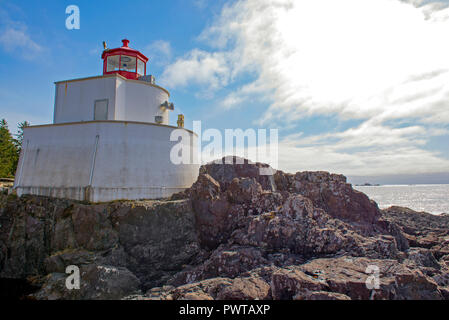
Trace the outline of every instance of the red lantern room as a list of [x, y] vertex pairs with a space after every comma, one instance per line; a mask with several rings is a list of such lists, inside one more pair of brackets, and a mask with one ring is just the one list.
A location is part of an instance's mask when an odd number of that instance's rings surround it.
[[105, 48], [102, 54], [102, 59], [104, 60], [103, 71], [103, 75], [118, 73], [128, 79], [136, 80], [140, 77], [146, 75], [146, 63], [148, 62], [148, 58], [144, 55], [138, 51], [133, 49], [128, 46], [129, 40], [125, 39], [121, 41], [123, 42], [123, 46], [119, 48], [109, 49]]

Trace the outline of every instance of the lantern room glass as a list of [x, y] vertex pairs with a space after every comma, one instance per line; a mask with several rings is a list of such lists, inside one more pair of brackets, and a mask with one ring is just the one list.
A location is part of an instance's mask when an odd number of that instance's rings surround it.
[[106, 57], [105, 62], [106, 63], [105, 68], [105, 73], [110, 73], [119, 71], [124, 72], [136, 74], [132, 76], [137, 78], [146, 74], [146, 62], [138, 57], [130, 55], [122, 55], [118, 54], [116, 55], [111, 55]]
[[107, 57], [107, 72], [109, 72], [118, 71], [119, 69], [120, 60], [120, 56], [118, 55], [114, 55], [116, 56], [111, 56]]
[[124, 55], [122, 55], [120, 59], [120, 70], [130, 72], [136, 72], [136, 57]]
[[142, 60], [138, 59], [137, 60], [137, 73], [140, 75], [145, 75], [145, 64]]

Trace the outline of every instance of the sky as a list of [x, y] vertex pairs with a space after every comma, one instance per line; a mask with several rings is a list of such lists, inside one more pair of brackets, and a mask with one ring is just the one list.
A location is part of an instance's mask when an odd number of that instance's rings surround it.
[[[55, 81], [98, 75], [102, 73], [102, 41], [106, 41], [110, 49], [121, 46], [121, 39], [129, 38], [131, 47], [139, 50], [149, 57], [147, 73], [156, 76], [156, 83], [168, 89], [176, 111], [171, 117], [171, 124], [176, 125], [176, 114], [184, 113], [187, 128], [191, 128], [194, 120], [202, 120], [202, 129], [279, 129], [279, 161], [276, 167], [287, 172], [321, 170], [345, 174], [355, 183], [449, 183], [449, 1], [390, 0], [259, 0], [83, 1], [72, 0], [26, 1], [0, 1], [0, 118], [6, 118], [12, 130], [16, 130], [16, 123], [26, 120], [34, 124], [52, 123]], [[80, 10], [80, 30], [66, 29], [66, 8], [76, 4]]]

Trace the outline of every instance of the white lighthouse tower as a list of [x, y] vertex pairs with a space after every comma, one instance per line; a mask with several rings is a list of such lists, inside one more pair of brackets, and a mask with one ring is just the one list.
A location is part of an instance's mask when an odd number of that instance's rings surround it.
[[[103, 64], [103, 75], [94, 77], [69, 80], [56, 82], [55, 94], [54, 123], [50, 125], [31, 126], [24, 129], [23, 145], [15, 180], [15, 188], [18, 195], [29, 194], [98, 202], [122, 199], [152, 199], [166, 197], [190, 187], [197, 177], [199, 168], [198, 164], [175, 164], [170, 159], [170, 153], [174, 145], [181, 143], [191, 156], [197, 153], [197, 136], [192, 132], [183, 128], [169, 126], [169, 112], [175, 108], [169, 101], [170, 94], [167, 90], [155, 84], [154, 77], [146, 75], [148, 58], [138, 51], [129, 47], [129, 41], [125, 39], [122, 47], [104, 50], [102, 54]], [[170, 136], [174, 130], [183, 130], [184, 141], [171, 141]]]

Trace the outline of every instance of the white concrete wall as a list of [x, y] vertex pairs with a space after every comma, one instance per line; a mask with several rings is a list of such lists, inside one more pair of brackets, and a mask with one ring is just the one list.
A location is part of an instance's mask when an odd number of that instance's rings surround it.
[[[122, 119], [122, 120], [126, 119], [126, 110], [124, 106], [126, 106], [126, 81], [117, 81], [116, 84], [116, 105], [118, 106], [115, 110], [115, 119]], [[150, 122], [154, 123], [154, 120]]]
[[121, 78], [117, 78], [116, 113], [116, 120], [130, 121], [155, 122], [155, 116], [162, 116], [163, 120], [162, 124], [169, 124], [169, 111], [160, 108], [160, 105], [166, 101], [169, 101], [169, 96], [167, 92], [157, 87], [151, 86], [146, 82], [137, 80], [127, 80]]
[[[151, 199], [165, 197], [189, 187], [197, 180], [199, 165], [173, 164], [170, 160], [170, 151], [177, 142], [170, 142], [170, 134], [176, 127], [143, 123], [107, 121], [96, 121], [81, 123], [25, 127], [23, 148], [16, 175], [15, 187], [19, 195], [32, 194], [98, 202], [122, 199]], [[196, 153], [197, 137], [191, 132], [184, 129], [191, 141], [191, 154]], [[99, 142], [96, 148], [96, 136]]]
[[95, 100], [108, 99], [108, 120], [114, 120], [115, 110], [115, 91], [116, 77], [101, 77], [80, 81], [72, 81], [56, 83], [54, 118], [54, 123], [60, 123], [84, 121], [92, 121], [94, 117], [94, 104]]
[[160, 105], [166, 101], [170, 101], [168, 92], [161, 88], [142, 81], [126, 79], [118, 75], [111, 76], [96, 77], [56, 83], [55, 96], [54, 123], [64, 123], [86, 121], [90, 121], [94, 120], [94, 105], [96, 100], [108, 99], [108, 120], [129, 121], [148, 122], [155, 123], [155, 116], [163, 116], [163, 124], [169, 124], [169, 111], [161, 109]]

